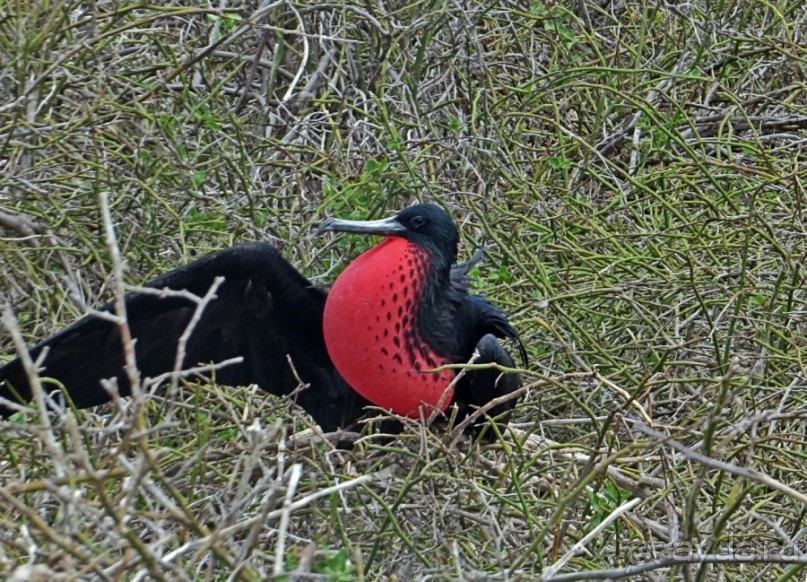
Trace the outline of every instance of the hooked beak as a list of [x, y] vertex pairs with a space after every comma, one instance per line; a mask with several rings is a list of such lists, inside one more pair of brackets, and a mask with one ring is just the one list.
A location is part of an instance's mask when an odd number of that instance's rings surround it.
[[364, 234], [371, 234], [383, 236], [398, 236], [407, 231], [407, 228], [397, 220], [397, 217], [393, 216], [388, 218], [376, 220], [362, 221], [347, 220], [334, 218], [328, 218], [319, 227], [316, 234], [318, 236], [326, 232], [346, 232]]

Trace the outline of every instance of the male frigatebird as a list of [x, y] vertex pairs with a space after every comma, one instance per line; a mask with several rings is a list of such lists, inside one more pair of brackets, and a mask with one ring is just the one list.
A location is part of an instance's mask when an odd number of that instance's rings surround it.
[[[246, 243], [216, 252], [149, 282], [147, 288], [181, 290], [203, 297], [219, 276], [223, 278], [186, 343], [182, 370], [241, 357], [243, 361], [214, 371], [215, 382], [227, 385], [256, 385], [273, 394], [295, 393], [296, 400], [326, 432], [349, 426], [357, 420], [368, 403], [411, 418], [456, 403], [460, 417], [498, 397], [514, 392], [519, 386], [519, 377], [492, 368], [469, 370], [452, 386], [454, 370], [430, 371], [445, 364], [466, 363], [478, 352], [477, 362], [513, 367], [513, 361], [496, 338], [514, 339], [525, 361], [524, 349], [504, 313], [479, 296], [468, 294], [468, 270], [482, 256], [454, 266], [459, 238], [455, 224], [445, 211], [435, 205], [417, 204], [388, 219], [370, 221], [326, 220], [317, 232], [336, 231], [382, 235], [386, 239], [350, 263], [329, 290], [310, 283], [268, 243]], [[114, 378], [120, 395], [131, 394], [119, 326], [109, 319], [90, 314], [31, 349], [30, 355], [40, 365], [40, 376], [58, 381], [74, 405], [82, 409], [111, 400], [102, 380]], [[152, 378], [174, 371], [178, 342], [194, 314], [197, 304], [182, 294], [130, 293], [124, 302], [141, 379]], [[0, 397], [17, 402], [30, 401], [33, 392], [19, 357], [0, 368]], [[508, 411], [514, 404], [513, 399], [488, 411], [491, 417]], [[0, 415], [9, 416], [15, 409], [0, 402]], [[111, 303], [101, 310], [113, 311]]]

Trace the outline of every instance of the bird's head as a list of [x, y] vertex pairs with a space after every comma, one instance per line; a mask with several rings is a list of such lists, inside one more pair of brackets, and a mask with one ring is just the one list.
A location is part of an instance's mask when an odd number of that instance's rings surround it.
[[330, 218], [323, 222], [317, 231], [318, 235], [327, 232], [347, 232], [403, 238], [426, 250], [433, 260], [448, 268], [456, 258], [459, 235], [453, 220], [445, 210], [433, 204], [417, 204], [403, 210], [391, 217], [383, 219], [366, 221], [358, 221]]

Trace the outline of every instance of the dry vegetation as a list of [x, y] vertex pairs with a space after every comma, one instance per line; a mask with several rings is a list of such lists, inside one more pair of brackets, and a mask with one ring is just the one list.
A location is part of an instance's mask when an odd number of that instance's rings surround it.
[[479, 2], [458, 0], [181, 5], [126, 2], [0, 2], [0, 299], [6, 315], [0, 357], [13, 357], [12, 327], [32, 344], [115, 294], [115, 263], [105, 236], [102, 202], [107, 200], [129, 284], [136, 284], [208, 250], [251, 239], [272, 241], [305, 273], [324, 283], [368, 242], [350, 237], [314, 239], [313, 227], [326, 216], [381, 217], [417, 199], [441, 202], [460, 220], [465, 256], [484, 242], [488, 259], [478, 270], [478, 289], [511, 313], [532, 358], [513, 431], [491, 446], [473, 445], [449, 431], [412, 426], [392, 444], [362, 439], [352, 451], [336, 450], [293, 405], [250, 388], [184, 385], [180, 393], [61, 415], [20, 414], [0, 426], [0, 572], [21, 579], [380, 579], [589, 579], [620, 575], [651, 579], [800, 579], [807, 563], [807, 392], [804, 367], [807, 327], [804, 280], [807, 161], [807, 10], [802, 2], [738, 0], [665, 4], [651, 1]]

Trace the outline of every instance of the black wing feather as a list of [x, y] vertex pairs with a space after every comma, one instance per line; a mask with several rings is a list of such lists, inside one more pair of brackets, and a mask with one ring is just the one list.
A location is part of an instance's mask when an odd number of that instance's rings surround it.
[[522, 363], [526, 366], [527, 362], [527, 354], [516, 330], [509, 322], [505, 313], [491, 304], [483, 296], [463, 294], [460, 299], [460, 304], [455, 314], [454, 321], [457, 336], [460, 342], [460, 355], [463, 362], [468, 360], [476, 348], [478, 343], [485, 335], [490, 334], [498, 338], [512, 340], [517, 346]]
[[[215, 372], [216, 380], [222, 384], [243, 385], [254, 383], [274, 394], [288, 394], [300, 385], [288, 362], [290, 356], [299, 377], [311, 386], [298, 394], [297, 401], [326, 431], [350, 424], [359, 414], [364, 402], [344, 381], [335, 370], [325, 349], [321, 324], [326, 292], [312, 284], [289, 264], [271, 244], [247, 243], [212, 254], [151, 281], [147, 286], [157, 289], [185, 290], [204, 297], [217, 277], [224, 277], [213, 300], [206, 307], [187, 344], [183, 369], [243, 356], [243, 363], [226, 366]], [[108, 401], [109, 397], [99, 382], [104, 379], [116, 377], [121, 395], [130, 394], [129, 380], [123, 370], [124, 358], [118, 326], [97, 316], [87, 316], [32, 349], [31, 354], [35, 360], [45, 348], [50, 348], [43, 362], [42, 376], [54, 378], [63, 384], [77, 407], [87, 407]], [[127, 318], [132, 335], [136, 340], [136, 357], [142, 378], [152, 378], [173, 370], [178, 341], [194, 313], [197, 304], [186, 298], [139, 293], [126, 298]], [[0, 396], [14, 400], [14, 390], [25, 402], [31, 398], [31, 391], [20, 361], [16, 359], [0, 368]], [[0, 405], [0, 415], [6, 416], [12, 411]], [[112, 311], [112, 305], [106, 305], [103, 310]]]
[[[460, 359], [458, 363], [467, 363], [476, 350], [478, 354], [475, 364], [497, 364], [502, 367], [514, 368], [514, 361], [496, 338], [509, 339], [516, 343], [522, 360], [525, 366], [527, 360], [526, 352], [516, 331], [508, 321], [505, 313], [492, 305], [481, 296], [462, 294], [454, 319], [460, 350]], [[458, 417], [463, 418], [492, 400], [513, 393], [521, 387], [520, 377], [516, 374], [505, 374], [495, 368], [487, 369], [468, 370], [458, 383], [455, 391], [454, 402], [458, 407]], [[486, 411], [489, 416], [498, 417], [503, 424], [507, 423], [510, 411], [516, 406], [516, 399], [512, 398]], [[476, 432], [484, 425], [483, 421], [476, 424]], [[492, 438], [494, 434], [488, 433], [488, 439]]]

